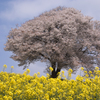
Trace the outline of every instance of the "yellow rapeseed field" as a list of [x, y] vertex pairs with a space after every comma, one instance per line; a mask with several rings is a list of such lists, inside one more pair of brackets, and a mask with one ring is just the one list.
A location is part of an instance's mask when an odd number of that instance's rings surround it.
[[[88, 75], [86, 70], [85, 72], [83, 67], [79, 70], [84, 72], [84, 76], [78, 75], [76, 78], [76, 80], [71, 79], [71, 77], [72, 69], [69, 69], [68, 72], [68, 77], [66, 78], [65, 74], [64, 76], [64, 71], [61, 72], [57, 78], [53, 79], [48, 77], [51, 75], [47, 74], [47, 77], [43, 76], [39, 77], [39, 71], [38, 73], [33, 75], [33, 76], [28, 75], [30, 71], [28, 68], [23, 74], [10, 73], [4, 72], [4, 68], [5, 70], [7, 67], [7, 65], [4, 65], [3, 67], [3, 71], [0, 72], [0, 100], [100, 100], [100, 71], [98, 67], [96, 67], [94, 71], [95, 75], [95, 76], [93, 75], [91, 71], [90, 70]], [[50, 72], [54, 71], [53, 70], [50, 66]], [[13, 68], [15, 67], [11, 66], [11, 73]], [[64, 78], [64, 80], [61, 80], [61, 78]]]

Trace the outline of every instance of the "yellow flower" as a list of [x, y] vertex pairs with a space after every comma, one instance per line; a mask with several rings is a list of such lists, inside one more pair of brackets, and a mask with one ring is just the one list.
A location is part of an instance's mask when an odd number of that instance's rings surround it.
[[11, 96], [13, 96], [13, 93], [10, 91], [7, 93]]
[[14, 66], [12, 66], [10, 67], [14, 69]]
[[50, 76], [47, 72], [47, 75], [46, 73], [48, 79]]
[[62, 73], [58, 72], [57, 75], [60, 75]]
[[35, 79], [37, 76], [37, 74], [35, 72], [33, 76]]
[[79, 96], [81, 96], [83, 98], [86, 96], [82, 93], [80, 93]]
[[73, 100], [73, 97], [72, 96], [68, 96], [66, 100]]
[[8, 96], [8, 100], [13, 100], [13, 97], [12, 96]]
[[99, 67], [95, 67], [95, 70], [99, 70]]
[[7, 65], [5, 64], [2, 66], [5, 68], [7, 68]]
[[71, 96], [74, 95], [74, 91], [72, 90], [70, 90], [69, 93]]
[[49, 68], [52, 73], [53, 69], [52, 66], [51, 68], [50, 66]]
[[94, 79], [97, 80], [98, 80], [98, 76], [96, 75]]
[[16, 94], [19, 95], [20, 95], [22, 91], [20, 90], [16, 90]]
[[24, 72], [26, 75], [30, 73], [30, 70], [28, 69]]
[[89, 74], [92, 74], [92, 71], [89, 71]]
[[16, 81], [13, 79], [11, 79], [10, 83], [14, 85], [16, 84]]
[[64, 71], [60, 72], [64, 74]]
[[50, 90], [53, 92], [57, 91], [56, 90], [54, 87]]
[[61, 77], [59, 76], [56, 78], [61, 79]]
[[3, 100], [3, 98], [0, 98], [0, 100]]
[[89, 75], [88, 74], [85, 75], [88, 79]]
[[95, 76], [92, 74], [89, 76], [93, 78]]
[[80, 68], [83, 72], [84, 68], [83, 67]]
[[40, 72], [38, 72], [37, 75], [40, 75]]
[[27, 72], [25, 70], [23, 74], [25, 75]]
[[44, 98], [47, 100], [49, 100], [49, 95], [46, 93]]
[[71, 74], [68, 74], [69, 77], [71, 77]]
[[100, 71], [99, 69], [98, 74], [100, 77]]
[[68, 73], [67, 79], [70, 80], [71, 78], [71, 73]]
[[3, 66], [3, 73], [4, 71], [7, 67], [7, 65], [5, 63]]
[[88, 84], [92, 83], [91, 82], [88, 78], [84, 81]]
[[[0, 94], [0, 98], [4, 98], [3, 97], [3, 95]], [[3, 100], [4, 99], [2, 99], [2, 100]]]
[[57, 100], [55, 98], [51, 98], [51, 100]]
[[14, 70], [14, 66], [11, 66], [11, 74], [12, 72], [12, 67]]
[[28, 74], [30, 71], [28, 68], [27, 70]]
[[5, 99], [7, 100], [8, 98], [6, 95], [2, 98]]
[[74, 71], [71, 69], [69, 69], [68, 72], [71, 73]]
[[84, 71], [85, 75], [87, 72], [88, 71]]
[[60, 74], [62, 75], [60, 76], [65, 78], [66, 76], [64, 74]]

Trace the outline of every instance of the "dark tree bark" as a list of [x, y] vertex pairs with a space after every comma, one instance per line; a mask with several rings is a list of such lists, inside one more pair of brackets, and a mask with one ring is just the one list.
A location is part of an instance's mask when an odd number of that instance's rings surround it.
[[[58, 67], [60, 66], [56, 66], [56, 62], [53, 62], [52, 65], [53, 70], [50, 77], [53, 78], [57, 78], [58, 74], [58, 71], [59, 73], [61, 69]], [[57, 69], [55, 68], [57, 67]]]
[[50, 77], [53, 78], [57, 78], [58, 74], [59, 71], [60, 73], [60, 69], [58, 69], [58, 67], [56, 71], [55, 68], [54, 68]]

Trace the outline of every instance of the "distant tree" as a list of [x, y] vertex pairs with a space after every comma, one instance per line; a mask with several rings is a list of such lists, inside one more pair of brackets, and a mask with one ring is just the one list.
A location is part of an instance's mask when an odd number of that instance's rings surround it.
[[54, 69], [52, 72], [51, 76], [52, 78], [56, 78], [57, 77], [57, 73], [61, 71], [62, 67], [68, 70], [70, 67], [75, 73], [79, 67], [83, 67], [89, 70], [93, 71], [94, 66], [92, 65], [95, 64], [100, 65], [100, 58], [99, 60], [100, 54], [100, 21], [94, 21], [93, 22], [92, 17], [87, 16], [83, 16], [80, 11], [77, 10], [73, 8], [59, 7], [44, 13], [33, 19], [26, 22], [20, 27], [15, 28], [10, 31], [8, 37], [7, 42], [4, 49], [6, 51], [12, 51], [14, 55], [11, 56], [12, 59], [19, 62], [19, 66], [23, 66], [24, 64], [24, 70], [30, 63], [34, 63], [35, 61], [39, 61], [39, 60], [47, 63], [47, 71], [50, 66]]

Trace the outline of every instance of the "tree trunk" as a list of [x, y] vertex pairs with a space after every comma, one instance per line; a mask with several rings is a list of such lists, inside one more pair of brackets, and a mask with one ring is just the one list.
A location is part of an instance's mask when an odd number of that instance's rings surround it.
[[52, 64], [53, 70], [50, 77], [53, 78], [57, 78], [58, 74], [58, 71], [59, 73], [61, 69], [56, 68], [58, 69], [56, 71], [55, 68], [59, 66], [56, 66], [56, 62], [55, 62], [53, 63]]
[[59, 71], [60, 73], [60, 69], [57, 69], [56, 72], [54, 67], [51, 75], [51, 78], [57, 78], [58, 74]]

